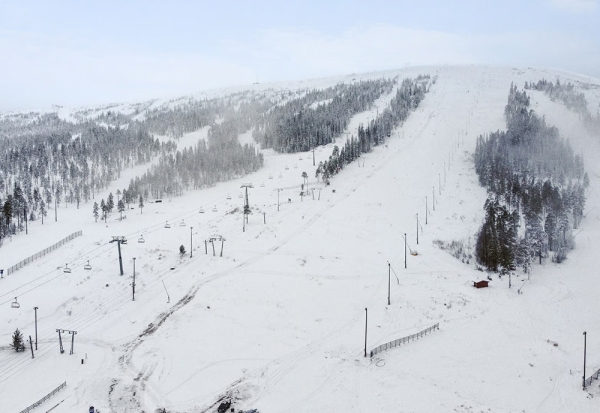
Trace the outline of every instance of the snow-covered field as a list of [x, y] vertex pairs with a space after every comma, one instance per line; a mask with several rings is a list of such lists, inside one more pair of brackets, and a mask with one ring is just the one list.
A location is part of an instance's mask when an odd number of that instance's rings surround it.
[[[81, 229], [84, 234], [0, 281], [0, 346], [8, 345], [15, 328], [34, 338], [34, 308], [38, 307], [38, 348], [33, 359], [30, 352], [0, 351], [0, 412], [19, 412], [65, 381], [68, 385], [35, 411], [84, 412], [92, 404], [104, 412], [153, 412], [160, 406], [171, 412], [213, 412], [222, 396], [235, 398], [234, 409], [257, 408], [263, 412], [600, 412], [600, 381], [582, 391], [584, 330], [587, 334], [587, 376], [600, 367], [600, 313], [597, 309], [600, 286], [595, 255], [600, 245], [600, 167], [600, 138], [589, 136], [576, 116], [540, 92], [530, 91], [533, 109], [559, 128], [578, 154], [583, 153], [591, 183], [582, 226], [576, 236], [577, 246], [564, 264], [535, 264], [530, 283], [518, 273], [510, 290], [507, 279], [494, 276], [489, 289], [474, 289], [471, 282], [487, 276], [436, 247], [433, 240], [460, 240], [472, 245], [483, 215], [484, 189], [479, 187], [471, 159], [477, 135], [504, 128], [503, 111], [511, 81], [522, 87], [524, 82], [560, 74], [561, 82], [570, 75], [546, 70], [469, 66], [413, 68], [392, 72], [404, 77], [425, 73], [439, 77], [421, 105], [387, 142], [334, 177], [330, 187], [315, 181], [312, 153], [278, 155], [268, 150], [264, 168], [249, 176], [205, 190], [187, 192], [181, 197], [128, 210], [123, 222], [115, 212], [106, 223], [93, 221], [92, 204], [58, 209], [58, 223], [50, 209], [47, 221], [30, 223], [30, 235], [16, 235], [0, 248], [0, 268], [6, 268]], [[441, 329], [410, 343], [365, 359], [365, 308], [368, 308], [367, 350], [439, 323]], [[253, 211], [243, 231], [241, 184], [253, 183], [248, 196]], [[125, 236], [129, 242], [122, 247], [125, 275], [120, 277], [117, 249], [110, 237]], [[110, 187], [113, 194], [146, 167], [128, 170]], [[59, 353], [57, 329], [76, 330], [73, 355], [69, 355], [71, 335], [63, 334], [64, 354]], [[303, 171], [308, 172], [314, 196], [299, 198]], [[369, 110], [352, 120], [349, 132], [376, 115]], [[315, 151], [316, 163], [329, 157], [333, 144]], [[334, 81], [316, 81], [303, 83], [303, 87], [320, 87]], [[391, 265], [391, 304], [387, 306], [389, 261]], [[203, 242], [215, 234], [226, 239], [213, 245]], [[598, 89], [588, 89], [590, 102], [598, 102]], [[134, 259], [136, 276], [135, 302], [131, 291]], [[194, 144], [189, 135], [180, 141], [184, 147]], [[404, 232], [411, 251], [405, 259]], [[10, 308], [15, 295], [22, 307]], [[180, 257], [179, 246], [184, 244], [187, 253]], [[421, 224], [417, 240], [417, 213]], [[426, 196], [429, 210], [425, 225]], [[89, 259], [92, 270], [83, 269]], [[66, 263], [72, 272], [63, 272]]]

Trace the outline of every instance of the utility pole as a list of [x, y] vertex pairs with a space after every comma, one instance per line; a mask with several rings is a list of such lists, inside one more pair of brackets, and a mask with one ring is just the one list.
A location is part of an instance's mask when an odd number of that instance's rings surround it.
[[419, 227], [418, 212], [416, 215], [417, 228], [416, 229], [416, 242], [418, 246], [419, 243], [419, 236], [418, 238], [419, 231]]
[[587, 334], [584, 330], [583, 334], [584, 336], [584, 356], [583, 375], [583, 390], [587, 389], [586, 388], [586, 344]]
[[388, 261], [388, 305], [390, 305], [390, 290], [391, 272], [391, 265]]
[[280, 206], [279, 193], [284, 189], [277, 189], [278, 203], [277, 201], [278, 211], [280, 210]]
[[132, 292], [132, 301], [135, 301], [135, 263], [136, 259], [134, 256], [133, 261], [133, 275]]
[[163, 280], [161, 280], [162, 282], [167, 295], [168, 299], [167, 303], [170, 303], [170, 297], [166, 288], [166, 285], [165, 285]]
[[243, 214], [244, 212], [243, 218], [245, 221], [243, 224], [243, 230], [245, 233], [245, 225], [248, 221], [248, 215], [250, 212], [249, 202], [248, 195], [248, 188], [253, 188], [252, 184], [243, 184], [242, 183], [241, 188], [245, 188], [245, 197], [244, 201], [245, 201]]
[[365, 340], [364, 353], [364, 357], [367, 357], [367, 335], [368, 317], [368, 311], [366, 307], [365, 310]]
[[32, 341], [31, 335], [29, 335], [30, 346], [32, 358], [36, 357], [34, 355], [34, 353]]
[[128, 242], [127, 241], [124, 236], [112, 236], [113, 240], [110, 241], [110, 243], [117, 242], [118, 248], [119, 257], [120, 273], [121, 277], [123, 274], [123, 267], [122, 262], [121, 247], [120, 249], [121, 244], [125, 244]]
[[190, 227], [190, 258], [192, 258], [193, 254], [193, 227]]
[[405, 261], [404, 259], [405, 266], [405, 270], [407, 267], [407, 246], [406, 233], [404, 233], [404, 241], [405, 239], [404, 248], [404, 255]]
[[266, 212], [263, 212], [264, 224], [266, 224]]
[[37, 311], [38, 307], [36, 306], [34, 307], [35, 317], [35, 350], [37, 351], [38, 338], [37, 329]]

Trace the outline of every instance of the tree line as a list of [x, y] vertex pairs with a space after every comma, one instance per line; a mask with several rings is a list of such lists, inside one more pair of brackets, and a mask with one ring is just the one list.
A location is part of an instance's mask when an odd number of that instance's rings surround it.
[[340, 171], [348, 164], [359, 158], [361, 154], [370, 152], [374, 146], [382, 144], [395, 128], [407, 119], [411, 111], [417, 108], [429, 90], [430, 75], [420, 75], [414, 79], [404, 79], [386, 108], [366, 126], [359, 125], [356, 137], [352, 136], [341, 149], [336, 144], [329, 159], [319, 164], [316, 170], [316, 177], [326, 182], [334, 175]]
[[545, 79], [540, 80], [536, 83], [532, 82], [525, 82], [525, 89], [542, 91], [549, 96], [552, 101], [559, 100], [570, 110], [580, 115], [580, 117], [591, 132], [600, 136], [600, 106], [595, 116], [588, 110], [588, 103], [583, 92], [578, 92], [575, 87], [571, 82], [563, 83], [557, 78], [556, 82], [548, 81]]
[[[504, 112], [507, 130], [493, 132], [478, 138], [474, 158], [475, 168], [480, 184], [488, 190], [488, 197], [484, 204], [485, 216], [484, 223], [478, 231], [475, 252], [478, 262], [489, 270], [506, 274], [521, 266], [525, 272], [529, 272], [531, 262], [536, 258], [541, 259], [551, 254], [553, 261], [560, 262], [566, 258], [568, 250], [574, 247], [572, 229], [577, 228], [582, 218], [585, 201], [585, 189], [589, 184], [589, 178], [584, 169], [582, 156], [574, 154], [568, 141], [561, 138], [557, 128], [549, 126], [529, 108], [530, 99], [525, 91], [520, 91], [512, 84]], [[520, 229], [524, 222], [524, 230]]]
[[[248, 129], [272, 105], [271, 101], [263, 96], [254, 97], [239, 93], [228, 97], [176, 105], [166, 105], [150, 110], [147, 118], [135, 119], [136, 113], [124, 114], [111, 107], [97, 115], [88, 110], [76, 111], [73, 122], [59, 118], [56, 113], [45, 114], [33, 113], [9, 115], [0, 117], [0, 245], [5, 237], [26, 230], [27, 221], [44, 220], [49, 210], [72, 204], [77, 207], [94, 199], [97, 192], [108, 187], [125, 168], [146, 163], [158, 156], [158, 163], [141, 177], [131, 181], [129, 187], [122, 190], [123, 203], [137, 202], [140, 197], [175, 195], [190, 187], [197, 188], [212, 185], [219, 181], [241, 176], [260, 167], [263, 159], [251, 145], [241, 146], [237, 140], [238, 134]], [[178, 152], [176, 143], [171, 141], [161, 143], [152, 133], [165, 133], [176, 136], [210, 124], [209, 143], [200, 141], [196, 147]], [[106, 208], [101, 211], [105, 217], [113, 208]], [[175, 123], [180, 123], [178, 128], [170, 127]]]
[[374, 101], [384, 94], [391, 91], [397, 79], [382, 79], [362, 81], [348, 84], [341, 83], [323, 90], [311, 90], [302, 96], [290, 99], [283, 104], [275, 106], [258, 122], [253, 131], [253, 139], [260, 144], [263, 149], [272, 148], [279, 152], [289, 153], [307, 151], [318, 146], [331, 143], [345, 130], [352, 116], [370, 108]]

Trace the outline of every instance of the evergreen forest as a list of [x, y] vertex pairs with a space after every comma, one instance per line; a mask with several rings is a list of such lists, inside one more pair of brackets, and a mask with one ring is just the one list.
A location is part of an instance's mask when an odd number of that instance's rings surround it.
[[584, 168], [582, 156], [574, 153], [568, 141], [560, 137], [558, 129], [546, 124], [545, 119], [537, 115], [530, 108], [530, 98], [525, 91], [520, 91], [512, 84], [504, 112], [507, 127], [507, 131], [497, 131], [478, 138], [474, 158], [475, 168], [481, 185], [487, 189], [488, 195], [484, 205], [485, 219], [477, 235], [475, 254], [478, 262], [488, 270], [505, 274], [515, 271], [520, 266], [528, 274], [533, 261], [549, 257], [555, 262], [562, 262], [567, 256], [567, 252], [574, 247], [573, 229], [577, 229], [582, 219], [585, 202], [585, 190], [590, 183]]

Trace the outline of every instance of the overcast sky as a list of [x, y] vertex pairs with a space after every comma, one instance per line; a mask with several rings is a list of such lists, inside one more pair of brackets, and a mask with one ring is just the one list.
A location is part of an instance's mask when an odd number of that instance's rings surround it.
[[189, 1], [167, 0], [121, 1], [0, 0], [0, 111], [45, 108], [53, 104], [72, 106], [175, 96], [219, 87], [252, 84], [258, 78], [260, 82], [299, 79], [398, 68], [407, 65], [462, 64], [482, 64], [560, 68], [600, 78], [600, 0], [472, 0], [311, 1]]

